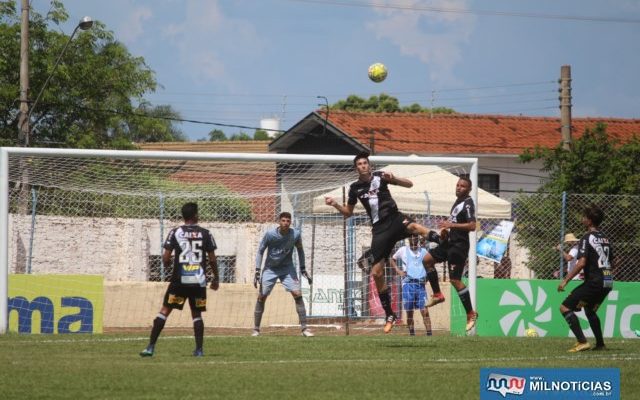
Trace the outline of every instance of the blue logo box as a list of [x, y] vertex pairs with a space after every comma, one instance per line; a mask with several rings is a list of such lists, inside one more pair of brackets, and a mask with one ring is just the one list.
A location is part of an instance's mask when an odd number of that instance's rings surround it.
[[595, 368], [559, 368], [555, 369], [529, 368], [482, 368], [480, 372], [480, 400], [507, 399], [521, 400], [538, 399], [590, 399], [594, 398], [611, 400], [620, 398], [620, 370], [616, 368], [599, 369]]

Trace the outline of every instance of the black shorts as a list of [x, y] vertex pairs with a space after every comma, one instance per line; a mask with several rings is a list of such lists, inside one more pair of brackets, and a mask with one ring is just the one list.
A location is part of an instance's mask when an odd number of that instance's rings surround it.
[[611, 288], [603, 288], [601, 283], [589, 282], [584, 282], [575, 288], [567, 297], [562, 304], [569, 309], [575, 311], [579, 311], [583, 308], [592, 310], [593, 311], [597, 311], [598, 307], [605, 299], [611, 290]]
[[469, 251], [468, 247], [452, 245], [448, 243], [443, 243], [428, 252], [432, 256], [436, 263], [447, 261], [448, 263], [449, 273], [450, 279], [459, 280], [462, 278]]
[[170, 308], [175, 309], [182, 310], [187, 298], [189, 301], [190, 309], [193, 311], [199, 311], [201, 312], [206, 311], [206, 299], [207, 295], [206, 291], [206, 287], [202, 287], [198, 285], [186, 285], [176, 282], [171, 282], [164, 296], [163, 305]]
[[407, 226], [415, 220], [412, 219], [399, 212], [398, 212], [373, 225], [372, 232], [371, 253], [372, 251], [373, 264], [389, 257], [397, 241], [407, 238], [410, 234], [407, 230]]

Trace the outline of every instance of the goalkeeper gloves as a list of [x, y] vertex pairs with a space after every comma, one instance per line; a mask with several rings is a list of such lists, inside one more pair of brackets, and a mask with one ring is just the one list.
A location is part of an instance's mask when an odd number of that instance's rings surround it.
[[257, 288], [260, 281], [260, 271], [258, 270], [256, 270], [253, 283], [254, 284], [254, 288]]
[[302, 274], [307, 280], [309, 284], [310, 285], [311, 285], [313, 280], [312, 281], [312, 277], [304, 270], [301, 272]]

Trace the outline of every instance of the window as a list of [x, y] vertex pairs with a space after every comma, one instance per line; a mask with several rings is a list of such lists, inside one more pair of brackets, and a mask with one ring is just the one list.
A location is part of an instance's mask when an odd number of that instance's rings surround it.
[[[218, 270], [220, 275], [220, 283], [236, 283], [236, 256], [227, 256], [221, 255], [217, 257]], [[207, 269], [207, 277], [210, 282], [211, 276], [210, 269]]]
[[165, 281], [169, 281], [172, 273], [173, 268], [173, 264], [166, 265], [164, 269], [164, 279], [162, 279], [162, 255], [149, 255], [148, 268], [148, 281], [156, 282]]
[[[490, 193], [495, 195], [499, 195], [500, 189], [500, 174], [486, 174], [478, 173], [478, 179], [477, 186], [482, 189]], [[469, 178], [469, 174], [458, 174], [459, 177], [465, 177]]]

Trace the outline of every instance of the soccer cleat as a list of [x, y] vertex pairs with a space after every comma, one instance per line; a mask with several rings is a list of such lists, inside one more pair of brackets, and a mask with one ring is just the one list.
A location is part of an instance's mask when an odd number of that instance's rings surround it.
[[252, 332], [251, 336], [254, 337], [260, 336], [260, 331], [258, 329], [254, 329]]
[[394, 314], [392, 314], [386, 317], [386, 321], [383, 330], [385, 334], [386, 334], [390, 333], [397, 318], [396, 317]]
[[603, 344], [599, 345], [595, 345], [592, 349], [592, 351], [606, 351], [607, 349], [605, 345]]
[[445, 298], [443, 294], [441, 293], [437, 293], [432, 296], [426, 306], [427, 308], [430, 307], [434, 306], [445, 301]]
[[468, 332], [472, 330], [475, 327], [478, 315], [478, 313], [474, 311], [472, 311], [467, 314], [466, 332], [467, 331]]
[[302, 329], [302, 336], [307, 337], [312, 337], [316, 336], [308, 329], [306, 327], [303, 331]]
[[430, 330], [426, 331], [426, 336], [432, 336], [432, 332], [433, 331]]
[[154, 355], [154, 348], [153, 346], [149, 346], [146, 348], [138, 354], [142, 357], [150, 357]]
[[193, 353], [193, 356], [196, 357], [203, 357], [204, 355], [203, 349], [195, 349]]
[[577, 342], [572, 348], [567, 351], [571, 353], [572, 353], [584, 351], [591, 349], [591, 345], [587, 342], [583, 343]]

